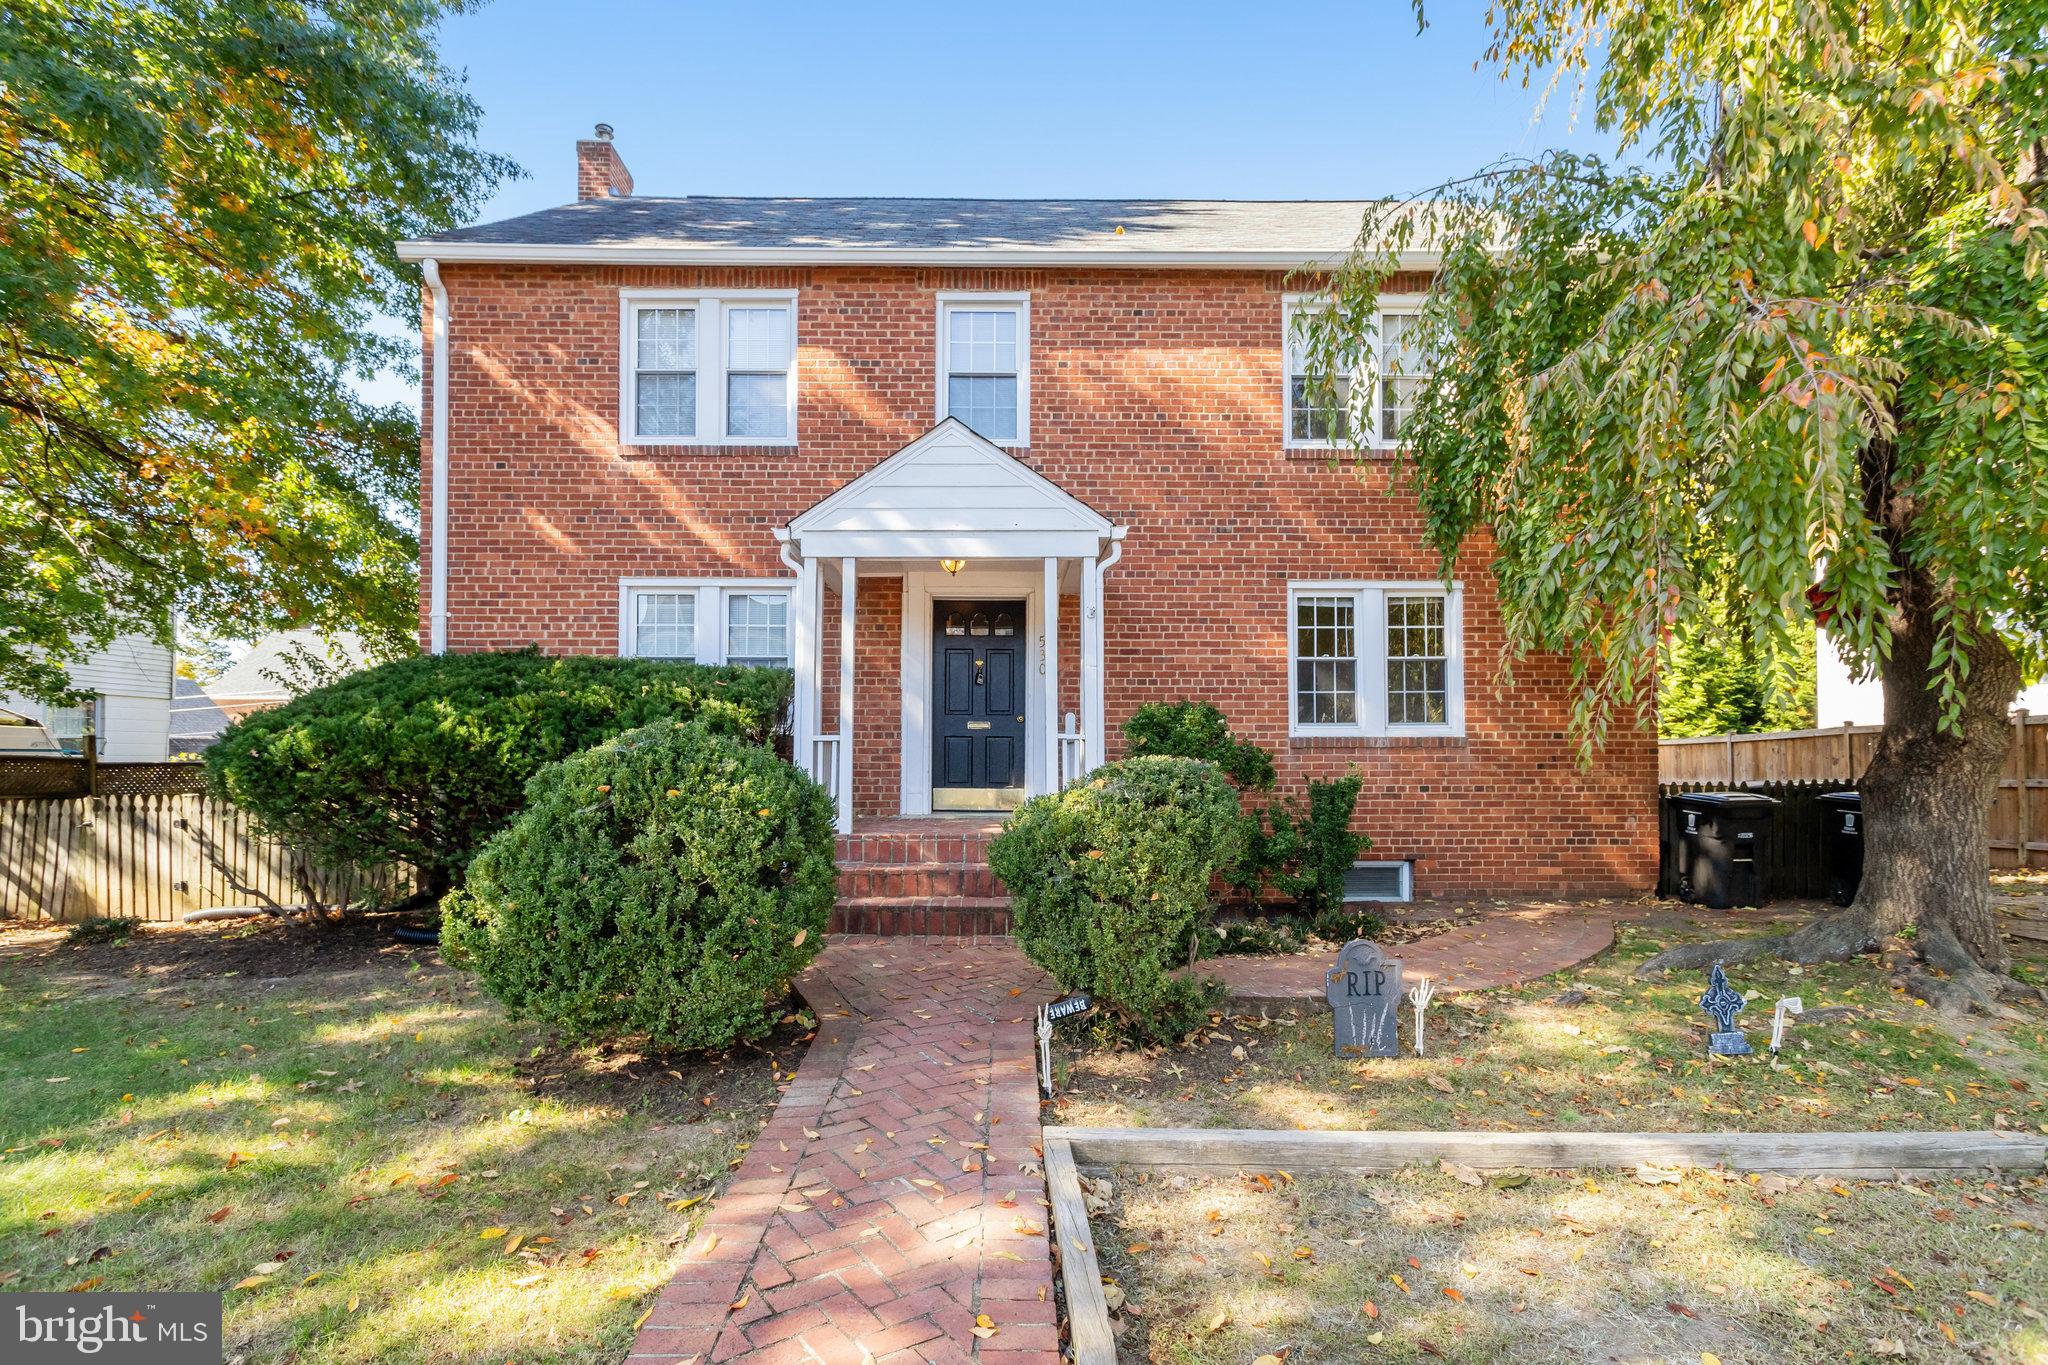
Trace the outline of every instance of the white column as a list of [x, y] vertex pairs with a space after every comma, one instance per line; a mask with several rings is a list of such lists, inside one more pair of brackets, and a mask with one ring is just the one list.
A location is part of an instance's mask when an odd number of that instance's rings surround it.
[[816, 563], [808, 557], [800, 562], [793, 605], [792, 642], [795, 682], [792, 723], [794, 760], [800, 769], [819, 781], [823, 776], [814, 771], [814, 740], [819, 728], [821, 658], [820, 649], [818, 574]]
[[1042, 622], [1045, 636], [1045, 673], [1043, 726], [1044, 790], [1050, 792], [1059, 789], [1060, 711], [1059, 658], [1059, 559], [1047, 556], [1043, 562]]
[[835, 786], [838, 793], [838, 832], [851, 834], [853, 826], [853, 751], [855, 628], [857, 581], [857, 561], [853, 556], [841, 559], [839, 652], [838, 741], [836, 754], [837, 772]]
[[1104, 629], [1099, 561], [1092, 555], [1081, 559], [1081, 627], [1082, 673], [1081, 702], [1083, 745], [1083, 770], [1092, 770], [1104, 761], [1103, 673]]

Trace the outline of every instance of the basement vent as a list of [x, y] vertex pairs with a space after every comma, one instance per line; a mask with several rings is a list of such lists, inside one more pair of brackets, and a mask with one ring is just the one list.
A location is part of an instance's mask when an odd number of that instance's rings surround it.
[[1393, 862], [1359, 862], [1354, 864], [1344, 878], [1344, 899], [1346, 903], [1371, 901], [1392, 902], [1406, 902], [1412, 898], [1411, 866], [1407, 861]]

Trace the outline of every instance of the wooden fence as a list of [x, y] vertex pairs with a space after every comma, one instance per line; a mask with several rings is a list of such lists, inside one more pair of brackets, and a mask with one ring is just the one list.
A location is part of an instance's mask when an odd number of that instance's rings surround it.
[[[1750, 787], [1771, 783], [1854, 783], [1864, 772], [1874, 751], [1881, 727], [1849, 725], [1830, 729], [1660, 740], [1660, 783], [1709, 787]], [[2048, 867], [2048, 716], [2014, 711], [2007, 768], [1990, 810], [1992, 865], [1997, 868]]]
[[[297, 855], [284, 844], [255, 835], [244, 812], [194, 792], [103, 795], [97, 798], [45, 797], [0, 801], [0, 917], [74, 922], [97, 917], [168, 921], [194, 909], [261, 904], [301, 905], [306, 899], [295, 871]], [[314, 870], [313, 879], [323, 901], [331, 905], [369, 897], [394, 901], [409, 891], [409, 878], [393, 871], [351, 871]]]

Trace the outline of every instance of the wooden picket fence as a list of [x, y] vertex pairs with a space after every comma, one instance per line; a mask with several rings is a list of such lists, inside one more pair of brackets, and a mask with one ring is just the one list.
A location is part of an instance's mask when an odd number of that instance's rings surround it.
[[[305, 895], [294, 869], [299, 857], [287, 845], [257, 835], [241, 810], [190, 791], [0, 800], [0, 918], [73, 922], [99, 917], [168, 922], [191, 910], [223, 906], [304, 904]], [[323, 902], [332, 905], [364, 900], [395, 901], [410, 892], [410, 876], [401, 870], [314, 869], [311, 876]]]
[[[1692, 785], [1693, 789], [1738, 787], [1767, 790], [1770, 783], [1838, 783], [1851, 785], [1862, 776], [1875, 750], [1880, 726], [1848, 726], [1825, 729], [1660, 740], [1660, 783]], [[2048, 715], [2032, 715], [2022, 710], [2014, 712], [2007, 768], [1991, 806], [1989, 844], [1994, 868], [2048, 868]]]

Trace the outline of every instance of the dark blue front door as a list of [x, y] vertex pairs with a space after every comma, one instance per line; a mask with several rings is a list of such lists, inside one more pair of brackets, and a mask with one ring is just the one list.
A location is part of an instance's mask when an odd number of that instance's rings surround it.
[[1020, 601], [939, 600], [934, 602], [933, 759], [933, 805], [935, 809], [1009, 809], [1021, 803], [1025, 789], [1026, 695], [1025, 604]]

